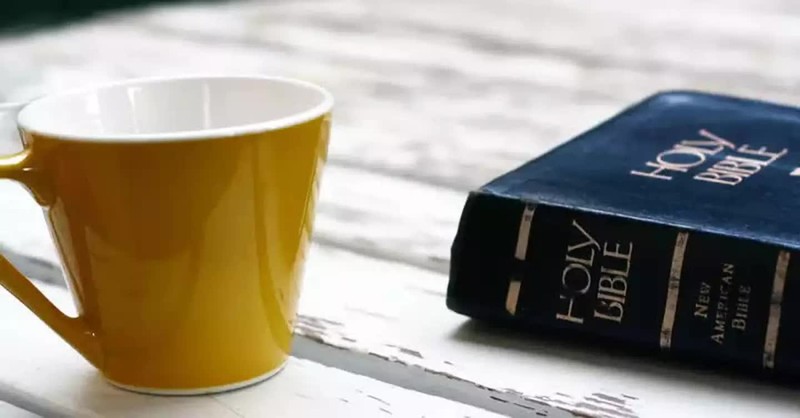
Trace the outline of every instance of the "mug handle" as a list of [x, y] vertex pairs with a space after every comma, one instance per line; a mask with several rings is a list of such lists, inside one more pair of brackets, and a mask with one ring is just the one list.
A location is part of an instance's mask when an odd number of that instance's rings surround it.
[[[93, 365], [98, 366], [100, 358], [100, 351], [96, 336], [85, 319], [81, 317], [70, 317], [64, 314], [55, 306], [22, 274], [4, 257], [0, 254], [0, 285], [6, 289]], [[23, 150], [15, 154], [7, 156], [0, 156], [0, 180], [5, 179], [14, 180], [22, 184], [36, 197], [46, 194], [45, 187], [41, 181], [36, 181], [36, 170], [33, 163], [35, 159], [32, 149], [26, 144]], [[0, 104], [0, 112], [7, 112], [16, 114], [22, 106], [18, 104]]]

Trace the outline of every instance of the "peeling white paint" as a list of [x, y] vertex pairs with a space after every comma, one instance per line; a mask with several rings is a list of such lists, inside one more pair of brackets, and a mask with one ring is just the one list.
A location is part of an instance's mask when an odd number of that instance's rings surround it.
[[[310, 259], [296, 333], [320, 344], [466, 382], [506, 403], [509, 395], [580, 415], [599, 416], [800, 416], [794, 391], [641, 360], [629, 359], [476, 326], [445, 309], [444, 297], [449, 249], [466, 191], [556, 145], [656, 89], [699, 88], [792, 103], [800, 101], [795, 69], [800, 67], [798, 8], [786, 2], [757, 0], [695, 2], [684, 0], [643, 7], [632, 1], [612, 2], [499, 0], [488, 2], [471, 0], [413, 1], [312, 0], [300, 2], [256, 2], [185, 5], [110, 16], [29, 36], [0, 37], [1, 99], [24, 100], [55, 90], [126, 77], [206, 71], [264, 72], [305, 78], [327, 86], [338, 96], [329, 164], [324, 178], [315, 234], [318, 243]], [[17, 185], [0, 181], [0, 246], [52, 264], [57, 260], [39, 209]], [[58, 364], [69, 351], [48, 348], [36, 354], [17, 379], [29, 394], [36, 394], [40, 364]], [[385, 396], [358, 388], [356, 398], [343, 397], [339, 404], [363, 403], [379, 414], [386, 406], [358, 390], [395, 405]], [[48, 390], [69, 407], [84, 407], [65, 384], [50, 378]], [[207, 413], [238, 414], [237, 406], [198, 402]], [[316, 365], [286, 375], [342, 377]], [[298, 404], [314, 406], [313, 395], [302, 390], [290, 395]], [[5, 351], [0, 344], [0, 364], [11, 364], [19, 351]], [[74, 361], [64, 367], [74, 378], [87, 379]], [[41, 338], [21, 331], [18, 340]], [[50, 336], [42, 343], [61, 348]], [[537, 416], [520, 404], [519, 412]], [[114, 391], [100, 394], [118, 400]], [[361, 255], [328, 248], [345, 248]]]
[[[292, 358], [282, 372], [265, 382], [240, 390], [209, 396], [180, 397], [144, 396], [117, 389], [106, 383], [92, 367], [6, 292], [0, 292], [0, 332], [4, 337], [0, 349], [0, 413], [23, 413], [3, 405], [3, 401], [20, 404], [29, 411], [44, 416], [95, 417], [109, 416], [124, 417], [266, 417], [376, 417], [385, 415], [395, 417], [500, 417], [495, 414], [456, 402], [405, 389], [309, 361]], [[69, 294], [62, 288], [44, 285], [39, 286], [55, 304], [68, 313], [74, 313]]]

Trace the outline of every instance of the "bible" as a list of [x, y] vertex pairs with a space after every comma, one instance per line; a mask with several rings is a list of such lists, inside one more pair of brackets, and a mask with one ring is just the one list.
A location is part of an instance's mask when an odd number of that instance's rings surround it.
[[800, 109], [766, 102], [693, 91], [669, 91], [648, 97], [586, 132], [469, 193], [453, 243], [447, 298], [448, 309], [474, 318], [512, 322], [533, 333], [538, 330], [567, 335], [597, 337], [654, 352], [715, 361], [741, 368], [751, 368], [779, 374], [800, 375], [800, 306]]

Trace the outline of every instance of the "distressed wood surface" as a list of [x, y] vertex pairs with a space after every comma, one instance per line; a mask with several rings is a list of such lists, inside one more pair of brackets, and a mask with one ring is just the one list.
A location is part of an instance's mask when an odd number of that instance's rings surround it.
[[[0, 37], [0, 100], [21, 100], [82, 85], [130, 77], [187, 73], [258, 72], [303, 78], [326, 85], [337, 98], [329, 164], [323, 180], [313, 255], [310, 259], [298, 326], [297, 356], [363, 374], [404, 388], [453, 399], [505, 415], [530, 416], [566, 413], [595, 416], [799, 416], [800, 404], [790, 389], [614, 355], [485, 329], [447, 311], [444, 306], [448, 253], [466, 191], [550, 149], [648, 94], [665, 89], [700, 89], [800, 105], [800, 84], [795, 73], [800, 63], [800, 7], [787, 1], [737, 0], [650, 2], [607, 2], [503, 0], [390, 1], [386, 0], [278, 0], [162, 7], [108, 15], [70, 26]], [[62, 281], [40, 212], [16, 185], [0, 182], [0, 249], [29, 274], [58, 284]]]
[[[273, 378], [247, 389], [200, 397], [144, 396], [116, 389], [105, 383], [96, 371], [19, 303], [5, 292], [0, 292], [0, 332], [4, 337], [0, 357], [3, 367], [0, 382], [0, 398], [23, 407], [29, 412], [48, 417], [241, 417], [357, 417], [389, 417], [499, 417], [495, 414], [449, 400], [409, 390], [306, 360], [291, 358], [284, 370]], [[63, 288], [41, 285], [45, 294], [64, 311], [74, 313], [69, 295]], [[0, 404], [0, 413], [13, 412], [23, 416], [19, 408], [15, 411]]]
[[[399, 262], [389, 262], [329, 246], [316, 244], [309, 258], [297, 323], [294, 356], [376, 379], [394, 385], [510, 416], [543, 416], [558, 417], [564, 414], [619, 418], [662, 416], [667, 411], [673, 416], [792, 417], [800, 415], [800, 406], [795, 389], [766, 384], [673, 364], [663, 364], [651, 359], [634, 359], [619, 353], [596, 352], [592, 347], [581, 347], [493, 329], [472, 322], [445, 309], [446, 280], [438, 273]], [[15, 186], [0, 189], [0, 195], [16, 212], [0, 207], [0, 219], [17, 219], [16, 240], [26, 242], [27, 254], [52, 267], [58, 262], [37, 208], [22, 189]], [[49, 335], [62, 351], [69, 351], [68, 345]], [[20, 345], [37, 343], [19, 333]], [[82, 364], [83, 373], [93, 372], [89, 364]]]
[[[137, 76], [217, 72], [257, 72], [299, 77], [328, 86], [337, 98], [331, 148], [331, 174], [339, 167], [355, 175], [378, 180], [386, 186], [366, 192], [363, 186], [329, 178], [325, 182], [332, 189], [357, 191], [355, 197], [323, 191], [319, 240], [444, 272], [453, 228], [465, 192], [559, 144], [645, 96], [663, 89], [699, 89], [800, 104], [800, 86], [793, 70], [800, 65], [800, 20], [792, 8], [780, 2], [743, 1], [697, 5], [687, 0], [643, 6], [629, 1], [586, 5], [579, 1], [473, 0], [416, 1], [310, 0], [294, 1], [224, 2], [219, 4], [185, 5], [114, 14], [66, 27], [0, 38], [0, 100], [25, 100], [42, 94], [92, 83]], [[395, 194], [394, 180], [398, 190], [408, 190], [407, 180], [428, 194], [440, 195], [449, 203], [430, 206], [429, 212], [449, 221], [442, 223], [404, 211], [417, 205], [412, 195]], [[370, 219], [401, 234], [377, 240], [372, 228], [361, 228], [355, 219]], [[429, 234], [434, 226], [447, 233]]]
[[26, 410], [10, 404], [9, 403], [0, 401], [0, 416], [7, 418], [35, 418], [40, 416]]

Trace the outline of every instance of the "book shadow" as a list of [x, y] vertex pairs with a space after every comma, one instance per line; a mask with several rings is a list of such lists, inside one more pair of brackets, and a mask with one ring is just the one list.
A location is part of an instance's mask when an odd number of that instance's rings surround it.
[[718, 391], [724, 390], [730, 396], [755, 397], [771, 402], [800, 405], [798, 394], [800, 383], [796, 377], [770, 375], [753, 370], [739, 370], [720, 362], [704, 361], [688, 358], [668, 357], [652, 351], [625, 347], [616, 342], [583, 336], [566, 336], [550, 332], [533, 333], [512, 324], [491, 322], [475, 319], [469, 319], [454, 331], [452, 338], [462, 343], [496, 347], [498, 356], [510, 351], [524, 359], [525, 355], [548, 358], [552, 358], [554, 362], [566, 360], [590, 368], [603, 368], [619, 373], [620, 369], [630, 376], [640, 377], [642, 381], [655, 380], [673, 385], [694, 386], [699, 390]]

